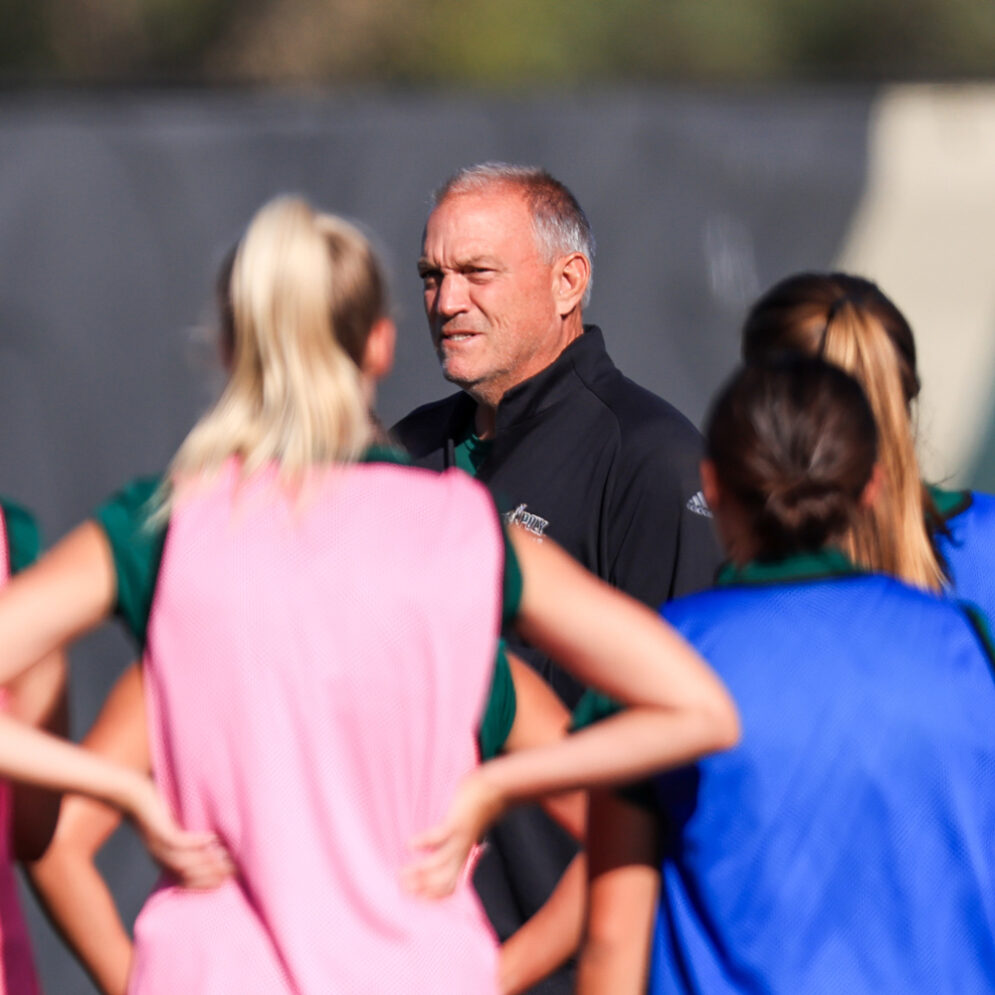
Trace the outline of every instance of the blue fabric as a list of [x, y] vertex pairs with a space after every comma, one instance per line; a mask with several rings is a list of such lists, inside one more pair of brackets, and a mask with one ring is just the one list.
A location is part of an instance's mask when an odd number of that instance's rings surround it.
[[665, 834], [660, 910], [655, 930], [650, 992], [753, 993], [961, 993], [991, 991], [995, 977], [995, 682], [988, 658], [972, 625], [957, 606], [875, 574], [727, 587], [671, 602], [662, 613], [715, 666], [739, 705], [744, 736], [739, 748], [655, 780]]
[[995, 620], [995, 497], [983, 493], [971, 492], [969, 506], [946, 520], [948, 535], [940, 533], [936, 536], [937, 548], [947, 565], [950, 578], [952, 596], [976, 604], [990, 620]]

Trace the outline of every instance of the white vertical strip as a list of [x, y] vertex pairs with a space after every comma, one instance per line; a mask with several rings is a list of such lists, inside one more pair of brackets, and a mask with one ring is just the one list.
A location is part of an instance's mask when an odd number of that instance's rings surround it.
[[882, 93], [872, 113], [867, 187], [838, 260], [839, 268], [873, 278], [907, 316], [916, 335], [920, 374], [924, 386], [920, 410], [920, 455], [928, 479], [962, 481], [985, 435], [995, 403], [992, 387], [995, 382], [995, 85], [941, 86], [914, 85], [889, 88]]

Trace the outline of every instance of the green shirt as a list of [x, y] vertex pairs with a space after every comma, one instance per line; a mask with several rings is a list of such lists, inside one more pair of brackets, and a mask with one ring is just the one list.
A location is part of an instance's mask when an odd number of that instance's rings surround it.
[[[165, 541], [166, 523], [151, 526], [149, 519], [154, 507], [153, 500], [161, 484], [161, 477], [147, 477], [131, 482], [97, 509], [93, 516], [106, 534], [111, 548], [117, 579], [117, 594], [114, 612], [122, 619], [142, 650], [145, 646], [148, 622]], [[479, 734], [479, 741], [482, 757], [488, 759], [501, 751], [512, 726], [516, 710], [515, 690], [502, 640], [498, 647], [491, 687]], [[521, 597], [522, 579], [518, 562], [506, 532], [502, 527], [505, 546], [502, 600], [502, 625], [509, 625], [516, 617]], [[407, 463], [406, 458], [392, 450], [377, 447], [369, 449], [363, 462]]]
[[17, 573], [29, 566], [37, 559], [40, 551], [40, 533], [34, 516], [23, 507], [5, 498], [0, 498], [0, 507], [3, 513], [7, 544], [9, 568], [12, 575]]
[[927, 489], [942, 520], [946, 521], [964, 511], [971, 503], [971, 491], [949, 491], [930, 485]]
[[491, 451], [494, 441], [480, 439], [470, 426], [463, 439], [458, 442], [454, 449], [454, 460], [456, 466], [475, 477]]

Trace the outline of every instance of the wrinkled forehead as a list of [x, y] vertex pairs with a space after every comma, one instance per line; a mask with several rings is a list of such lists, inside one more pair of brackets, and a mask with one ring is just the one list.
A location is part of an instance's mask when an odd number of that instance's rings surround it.
[[458, 251], [460, 255], [515, 254], [534, 254], [539, 249], [527, 200], [519, 189], [506, 184], [492, 186], [480, 191], [455, 192], [449, 194], [435, 206], [427, 220], [423, 236], [423, 247], [426, 255], [443, 251]]

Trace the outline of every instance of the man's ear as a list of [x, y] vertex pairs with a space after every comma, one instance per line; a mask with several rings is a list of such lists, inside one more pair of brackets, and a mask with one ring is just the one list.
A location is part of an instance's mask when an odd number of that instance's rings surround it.
[[396, 338], [396, 326], [390, 318], [384, 317], [377, 320], [370, 330], [363, 352], [361, 366], [362, 373], [373, 381], [378, 382], [388, 375], [393, 366]]
[[580, 306], [591, 277], [591, 268], [589, 260], [583, 253], [575, 252], [558, 258], [553, 268], [553, 291], [559, 316], [564, 317]]
[[878, 462], [875, 462], [870, 477], [861, 494], [859, 502], [862, 508], [869, 509], [876, 503], [884, 487], [884, 473], [882, 465]]

